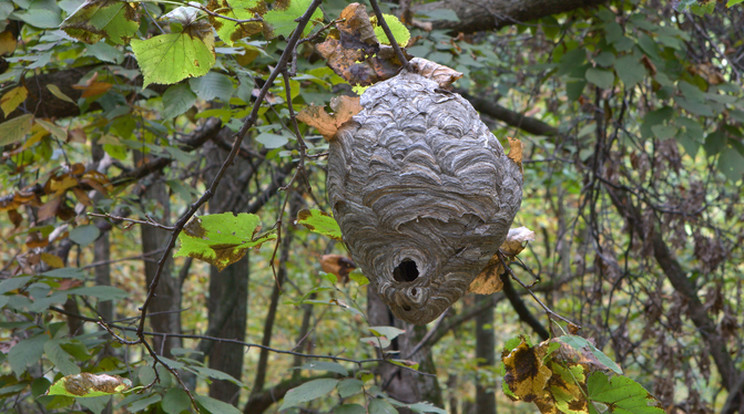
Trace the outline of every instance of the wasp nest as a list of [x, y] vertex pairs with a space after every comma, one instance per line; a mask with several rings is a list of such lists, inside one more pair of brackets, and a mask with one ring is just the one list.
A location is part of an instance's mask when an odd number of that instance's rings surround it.
[[371, 87], [361, 96], [362, 111], [340, 129], [330, 144], [328, 167], [328, 193], [333, 210], [353, 259], [370, 280], [372, 286], [397, 317], [413, 324], [425, 324], [435, 319], [466, 292], [470, 283], [488, 263], [504, 240], [521, 202], [522, 178], [520, 167], [506, 156], [499, 142], [480, 119], [473, 107], [460, 95], [440, 89], [437, 83], [418, 74], [405, 72]]

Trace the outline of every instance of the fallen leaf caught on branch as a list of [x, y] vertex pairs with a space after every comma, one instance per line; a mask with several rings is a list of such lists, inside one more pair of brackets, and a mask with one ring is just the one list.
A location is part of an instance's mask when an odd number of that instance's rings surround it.
[[[488, 264], [481, 272], [471, 283], [468, 289], [469, 292], [485, 295], [494, 293], [502, 290], [503, 286], [500, 276], [505, 270], [497, 253], [489, 260]], [[499, 249], [502, 254], [508, 259], [512, 259], [518, 255], [525, 247], [527, 242], [535, 240], [535, 233], [524, 226], [510, 229], [506, 239]]]
[[348, 121], [362, 109], [359, 103], [359, 97], [339, 96], [331, 99], [331, 108], [334, 112], [332, 115], [328, 114], [322, 106], [311, 105], [305, 108], [297, 114], [297, 119], [317, 129], [326, 140], [332, 140], [338, 130], [344, 123]]

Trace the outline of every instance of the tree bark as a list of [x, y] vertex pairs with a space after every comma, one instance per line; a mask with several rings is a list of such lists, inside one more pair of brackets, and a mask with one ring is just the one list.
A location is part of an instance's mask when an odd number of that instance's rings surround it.
[[[476, 353], [477, 366], [488, 368], [495, 366], [495, 338], [493, 326], [494, 322], [494, 317], [493, 308], [491, 306], [477, 315], [475, 319]], [[491, 381], [483, 382], [483, 376], [478, 375], [476, 380], [475, 409], [478, 414], [496, 414], [496, 405], [494, 385]]]
[[451, 9], [456, 13], [459, 19], [458, 21], [449, 21], [441, 20], [432, 22], [432, 29], [446, 29], [450, 31], [468, 33], [498, 29], [502, 27], [537, 19], [550, 15], [571, 11], [575, 9], [599, 5], [605, 2], [605, 0], [527, 0], [523, 1], [513, 0], [476, 0], [472, 1], [452, 0], [444, 0], [425, 4], [414, 8], [415, 12], [424, 13], [428, 11], [440, 9]]
[[[179, 279], [173, 276], [173, 260], [171, 256], [167, 261], [161, 275], [161, 278], [147, 316], [153, 331], [165, 333], [181, 333], [181, 295]], [[157, 265], [158, 252], [165, 246], [170, 235], [168, 231], [151, 226], [142, 225], [140, 231], [146, 280], [145, 288], [149, 287], [157, 271]], [[162, 216], [155, 219], [161, 223], [169, 223], [170, 207], [168, 192], [165, 184], [159, 175], [154, 177], [154, 181], [149, 184], [143, 194], [143, 202], [149, 201], [159, 205], [162, 209]], [[158, 337], [152, 338], [156, 352], [170, 358], [172, 347], [182, 347], [182, 339], [173, 337]], [[154, 217], [156, 212], [149, 206], [144, 209]], [[136, 153], [135, 160], [142, 156]]]

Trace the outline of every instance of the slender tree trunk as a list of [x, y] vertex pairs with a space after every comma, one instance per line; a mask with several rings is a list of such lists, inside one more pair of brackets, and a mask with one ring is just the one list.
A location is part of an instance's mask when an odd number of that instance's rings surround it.
[[[161, 275], [154, 300], [149, 308], [150, 312], [147, 316], [153, 331], [165, 333], [181, 333], [181, 295], [179, 279], [173, 276], [173, 260], [169, 257]], [[147, 289], [156, 274], [160, 252], [167, 243], [170, 232], [151, 226], [140, 226], [141, 233], [142, 252], [145, 258], [144, 263]], [[168, 192], [161, 176], [156, 175], [143, 194], [143, 201], [152, 203], [145, 207], [146, 211], [159, 222], [165, 224], [169, 223], [170, 209]], [[181, 338], [156, 336], [152, 339], [157, 353], [170, 357], [172, 347], [182, 347]], [[162, 211], [162, 216], [157, 217], [156, 211]]]
[[[493, 367], [495, 363], [495, 338], [493, 326], [494, 320], [493, 307], [489, 308], [478, 314], [475, 319], [476, 353], [476, 357], [478, 366], [488, 369]], [[496, 404], [494, 388], [491, 381], [484, 381], [483, 376], [479, 375], [476, 381], [475, 408], [478, 414], [496, 414]]]

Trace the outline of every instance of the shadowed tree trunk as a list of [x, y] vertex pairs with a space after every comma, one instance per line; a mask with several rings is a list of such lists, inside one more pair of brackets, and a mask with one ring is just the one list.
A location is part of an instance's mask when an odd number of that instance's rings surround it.
[[[495, 364], [495, 339], [493, 326], [494, 320], [493, 307], [489, 308], [478, 314], [475, 319], [476, 353], [477, 363], [479, 367], [490, 368]], [[494, 388], [492, 383], [488, 380], [484, 381], [483, 376], [479, 375], [476, 381], [475, 408], [475, 412], [479, 414], [496, 414], [496, 405]]]
[[[220, 271], [214, 266], [210, 266], [209, 298], [207, 302], [209, 331], [222, 338], [244, 340], [247, 320], [249, 269], [249, 256], [247, 253], [244, 258]], [[246, 160], [239, 157], [227, 171], [209, 204], [209, 214], [215, 214], [229, 211], [238, 212], [245, 208], [245, 201], [239, 196], [245, 192], [247, 180], [241, 173], [250, 173], [252, 169]], [[238, 344], [216, 342], [212, 344], [208, 357], [208, 367], [230, 374], [238, 380], [242, 378], [244, 347]], [[224, 380], [214, 380], [209, 387], [209, 396], [236, 405], [239, 399], [240, 387], [232, 382]], [[210, 165], [219, 165], [227, 153], [207, 144], [206, 151]]]
[[[181, 333], [181, 300], [180, 281], [172, 274], [173, 264], [173, 258], [169, 257], [162, 272], [158, 286], [147, 316], [153, 331], [165, 333]], [[145, 288], [149, 287], [156, 273], [161, 252], [171, 234], [166, 230], [144, 225], [140, 226], [140, 230], [146, 280]], [[159, 223], [165, 224], [169, 223], [170, 205], [168, 191], [161, 175], [156, 174], [147, 185], [142, 197], [142, 202], [146, 205], [144, 209]], [[153, 340], [154, 348], [159, 354], [170, 357], [172, 347], [182, 347], [182, 342], [180, 338], [155, 336]], [[136, 164], [141, 158], [141, 154], [135, 152], [135, 160]], [[156, 212], [162, 212], [161, 216], [157, 218]]]

